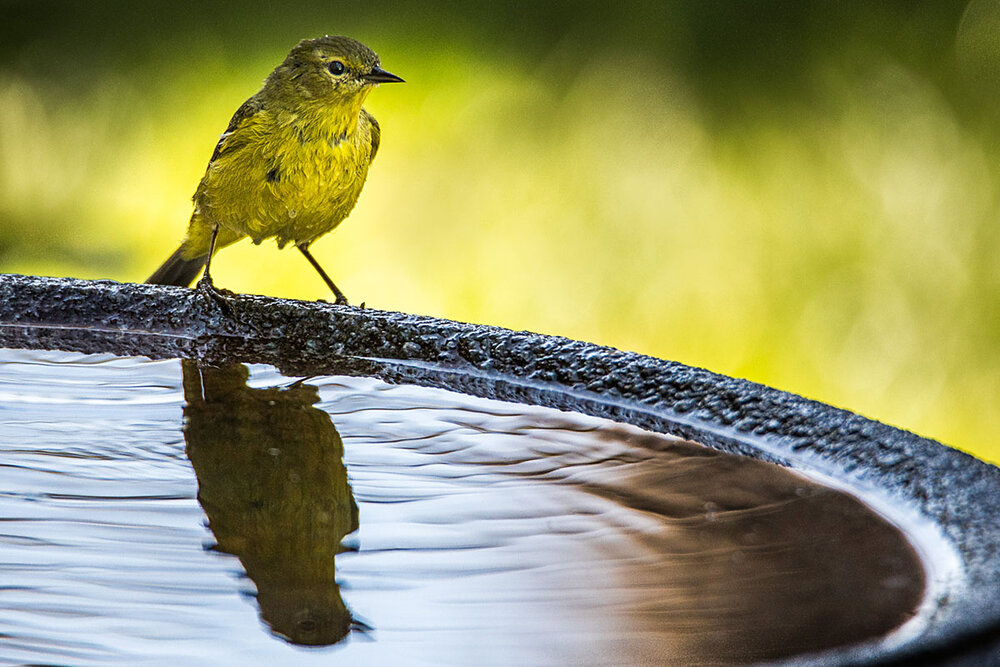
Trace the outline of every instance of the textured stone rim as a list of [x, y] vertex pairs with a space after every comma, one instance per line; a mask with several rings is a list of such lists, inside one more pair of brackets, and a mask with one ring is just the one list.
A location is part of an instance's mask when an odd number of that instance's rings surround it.
[[928, 519], [954, 548], [963, 575], [941, 585], [917, 635], [896, 642], [874, 641], [788, 660], [780, 664], [994, 664], [1000, 655], [1000, 469], [936, 442], [852, 413], [771, 388], [671, 362], [567, 339], [391, 312], [254, 296], [234, 297], [238, 320], [227, 319], [215, 304], [191, 289], [0, 274], [0, 346], [167, 358], [176, 357], [272, 364], [288, 375], [348, 374], [449, 389], [484, 397], [577, 411], [691, 439], [722, 450], [777, 462], [843, 485], [869, 501], [876, 496], [899, 510]]

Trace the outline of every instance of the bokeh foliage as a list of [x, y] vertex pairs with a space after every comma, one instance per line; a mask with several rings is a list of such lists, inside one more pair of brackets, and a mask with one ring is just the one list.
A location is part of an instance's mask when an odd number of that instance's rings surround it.
[[[922, 1], [691, 0], [683, 2], [428, 2], [166, 3], [5, 1], [0, 9], [0, 271], [142, 281], [175, 246], [190, 214], [190, 196], [230, 115], [298, 39], [332, 32], [356, 36], [380, 52], [385, 66], [409, 82], [374, 92], [368, 106], [383, 124], [383, 145], [358, 207], [341, 229], [316, 245], [313, 251], [355, 303], [558, 334], [613, 345], [741, 376], [850, 408], [1000, 462], [1000, 200], [1000, 1]], [[218, 284], [235, 290], [305, 298], [326, 298], [325, 288], [298, 254], [242, 244], [222, 253], [213, 267]]]

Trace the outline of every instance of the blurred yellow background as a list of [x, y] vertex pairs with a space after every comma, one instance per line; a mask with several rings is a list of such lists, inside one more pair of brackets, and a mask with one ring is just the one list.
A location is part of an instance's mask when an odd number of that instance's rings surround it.
[[[407, 84], [377, 89], [367, 105], [383, 126], [382, 146], [358, 206], [340, 229], [316, 243], [313, 252], [355, 304], [567, 336], [653, 355], [780, 387], [928, 435], [992, 461], [1000, 461], [1000, 132], [1000, 2], [863, 1], [509, 2], [338, 3], [304, 0], [295, 4], [198, 2], [146, 3], [5, 0], [0, 12], [0, 271], [142, 282], [177, 245], [190, 214], [190, 197], [230, 116], [299, 38], [348, 33], [370, 45]], [[217, 285], [237, 291], [310, 299], [328, 298], [327, 289], [298, 253], [242, 243], [221, 253], [212, 264]]]

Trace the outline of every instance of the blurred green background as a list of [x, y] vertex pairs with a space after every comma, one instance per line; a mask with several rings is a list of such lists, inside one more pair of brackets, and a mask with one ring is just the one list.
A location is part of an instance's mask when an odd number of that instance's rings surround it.
[[[1000, 125], [1000, 3], [993, 1], [752, 0], [664, 2], [300, 2], [290, 4], [180, 0], [162, 3], [0, 0], [0, 271], [141, 281], [176, 247], [190, 214], [190, 197], [231, 114], [299, 39], [328, 33], [354, 35], [380, 52], [384, 66], [409, 82], [379, 89], [367, 104], [383, 125], [382, 147], [358, 207], [344, 225], [313, 250], [354, 303], [561, 335], [655, 355], [790, 390], [928, 435], [992, 461], [1000, 461]], [[299, 253], [243, 243], [221, 253], [212, 267], [218, 285], [239, 291], [312, 299], [330, 296]]]

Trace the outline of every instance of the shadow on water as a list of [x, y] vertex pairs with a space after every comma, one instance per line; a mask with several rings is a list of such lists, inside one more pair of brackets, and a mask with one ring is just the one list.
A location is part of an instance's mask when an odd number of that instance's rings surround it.
[[722, 453], [690, 441], [668, 439], [655, 434], [633, 434], [622, 428], [593, 433], [591, 437], [621, 439], [629, 445], [621, 465], [602, 470], [582, 470], [571, 477], [580, 488], [657, 519], [658, 527], [634, 534], [643, 551], [660, 556], [654, 566], [632, 565], [635, 619], [667, 638], [663, 645], [693, 664], [702, 659], [727, 662], [770, 659], [844, 645], [889, 633], [914, 618], [927, 583], [917, 554], [899, 530], [853, 496], [812, 481], [770, 463]]
[[335, 556], [345, 550], [340, 541], [358, 528], [358, 510], [343, 461], [344, 445], [328, 414], [313, 406], [320, 400], [316, 387], [299, 382], [286, 387], [248, 388], [249, 369], [240, 363], [219, 368], [183, 361], [183, 377], [186, 450], [198, 479], [198, 499], [209, 520], [209, 526], [217, 541], [216, 549], [237, 556], [256, 587], [261, 618], [275, 634], [297, 645], [326, 646], [343, 640], [351, 630], [352, 618], [335, 578]]

